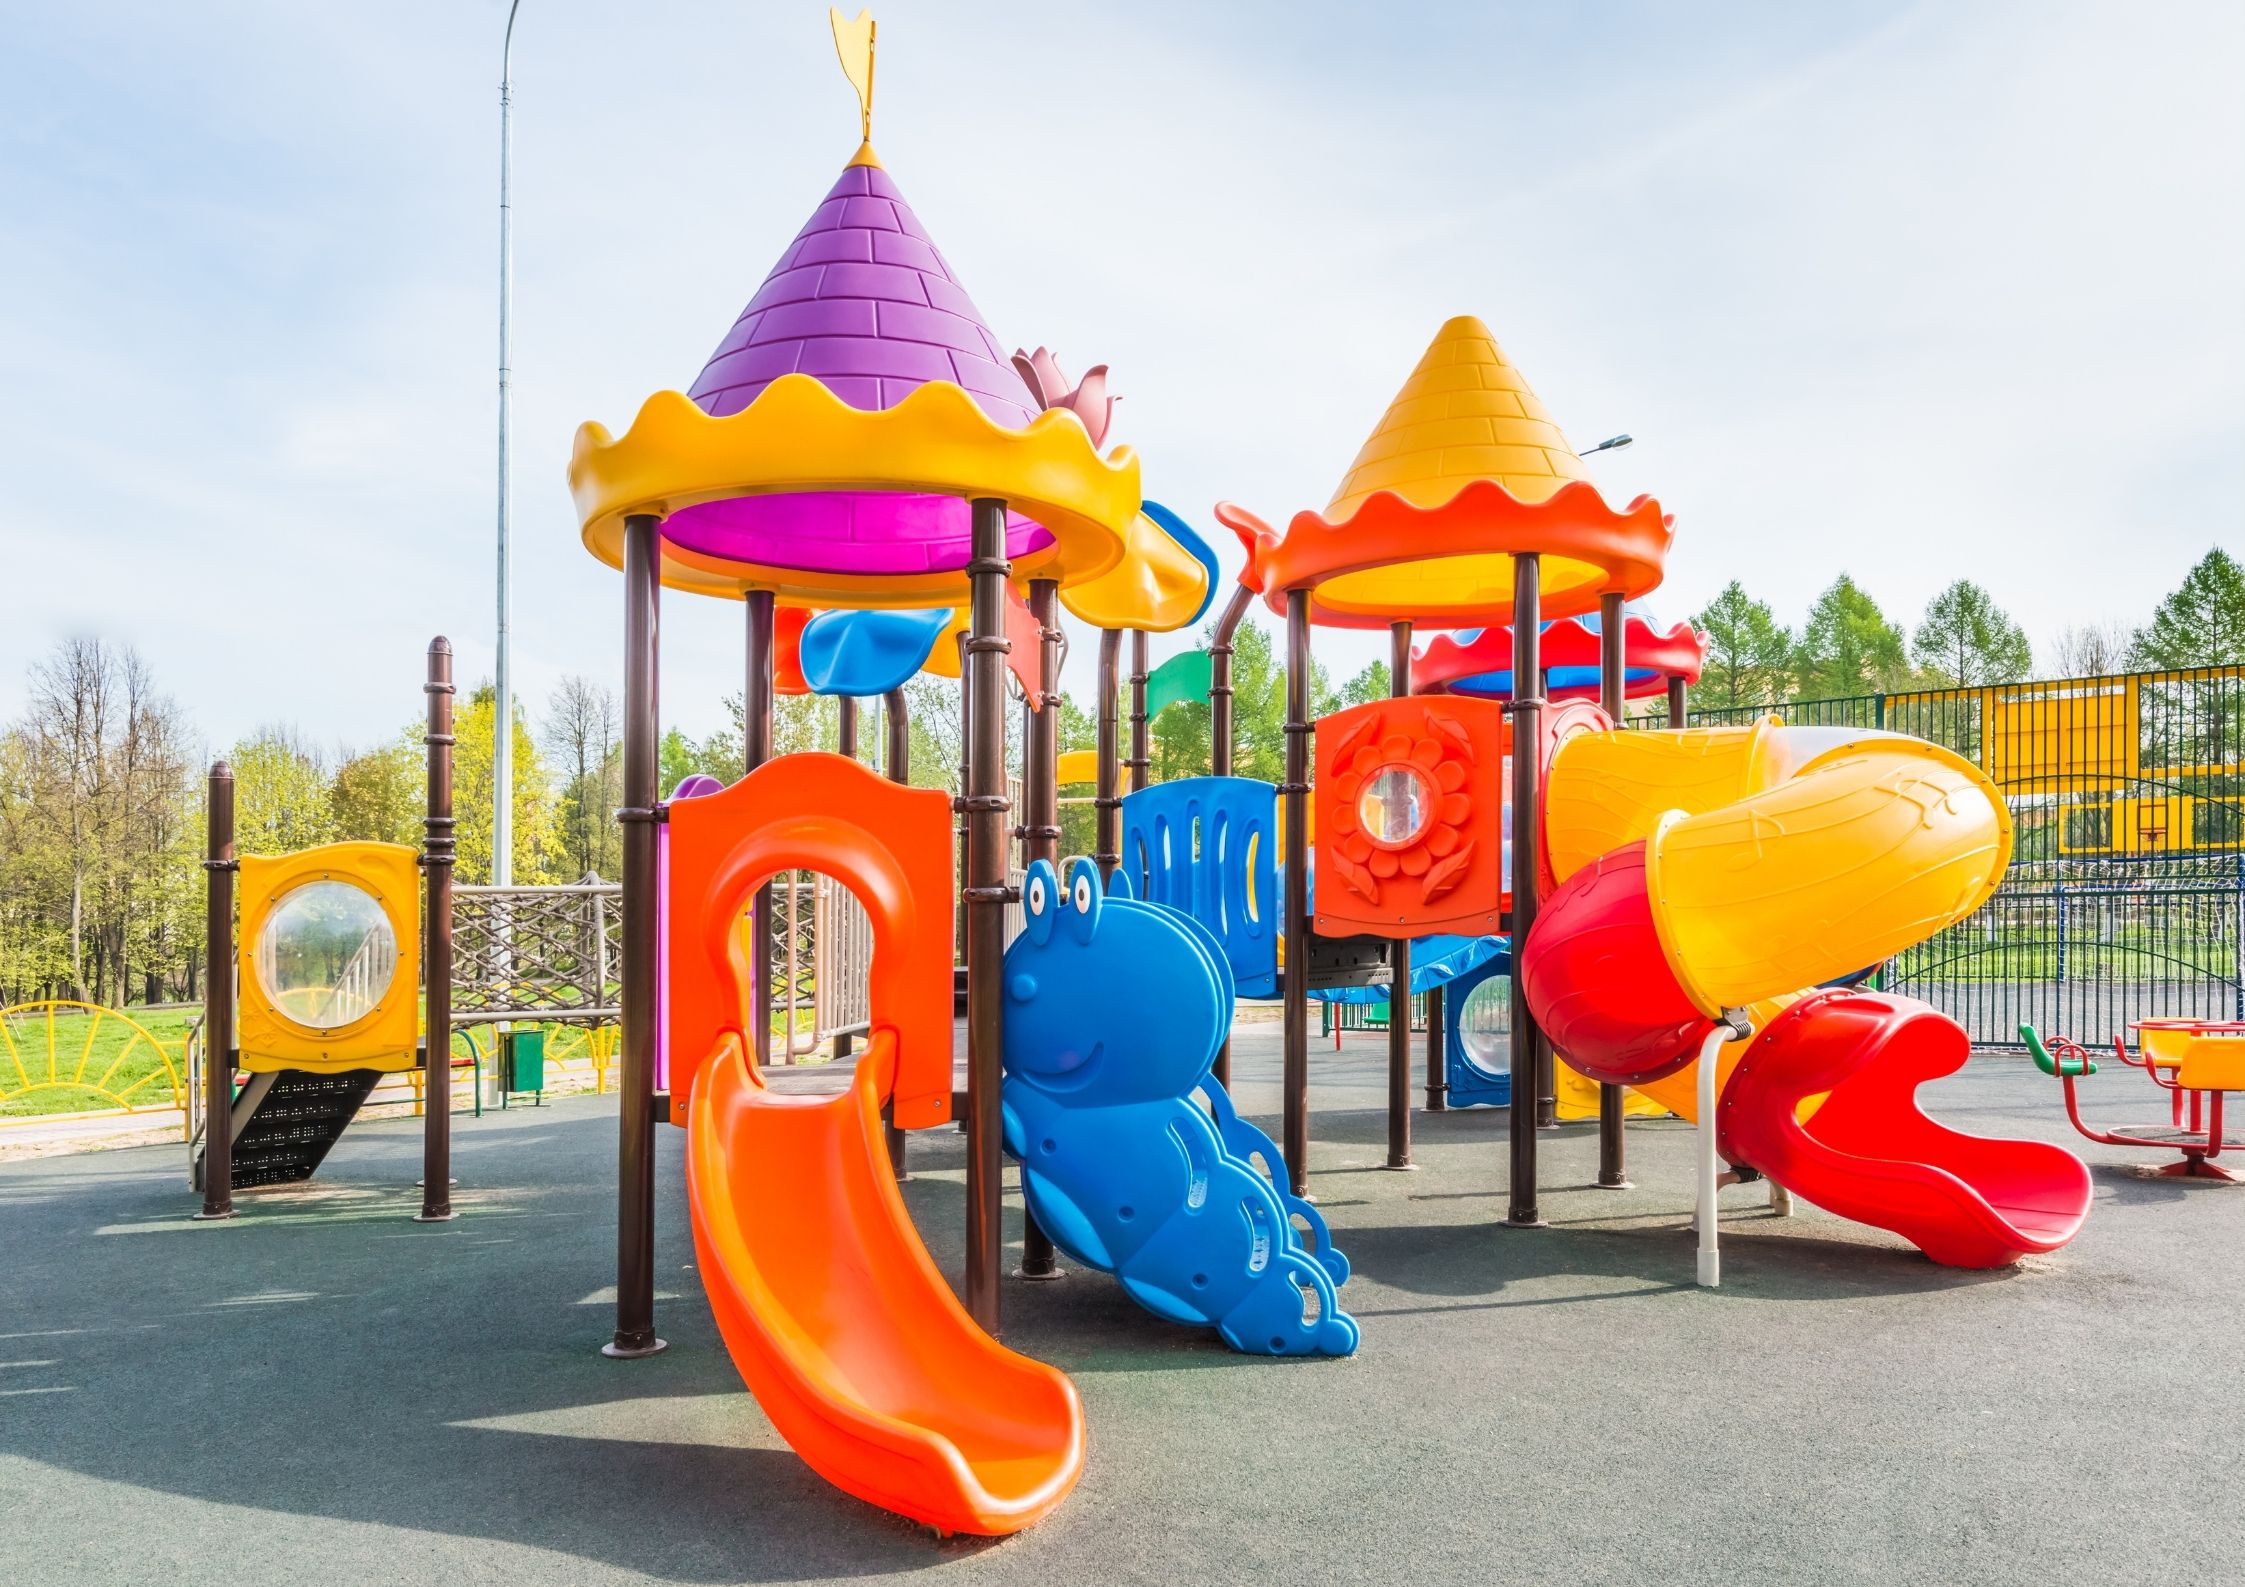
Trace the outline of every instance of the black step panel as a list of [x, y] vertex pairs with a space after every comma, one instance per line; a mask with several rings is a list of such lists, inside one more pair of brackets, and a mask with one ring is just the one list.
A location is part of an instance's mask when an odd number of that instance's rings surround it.
[[232, 1184], [237, 1189], [276, 1184], [308, 1181], [381, 1078], [380, 1071], [354, 1070], [335, 1075], [292, 1070], [281, 1072], [233, 1143]]

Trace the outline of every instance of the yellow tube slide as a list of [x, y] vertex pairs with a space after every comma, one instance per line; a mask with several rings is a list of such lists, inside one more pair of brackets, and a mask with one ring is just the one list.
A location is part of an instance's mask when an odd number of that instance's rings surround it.
[[1650, 837], [1661, 817], [1673, 810], [1697, 815], [1715, 811], [1777, 784], [1786, 770], [1784, 731], [1773, 717], [1744, 726], [1706, 729], [1578, 732], [1562, 740], [1554, 754], [1542, 811], [1546, 851], [1555, 879], [1561, 882], [1585, 865], [1622, 845]]
[[1707, 1014], [1822, 982], [1884, 960], [1968, 915], [1990, 896], [2011, 858], [2014, 831], [2006, 805], [1981, 770], [1940, 746], [1896, 735], [1789, 734], [1795, 746], [1820, 750], [1777, 784], [1704, 814], [1664, 814], [1646, 845], [1646, 878], [1655, 928], [1686, 995]]

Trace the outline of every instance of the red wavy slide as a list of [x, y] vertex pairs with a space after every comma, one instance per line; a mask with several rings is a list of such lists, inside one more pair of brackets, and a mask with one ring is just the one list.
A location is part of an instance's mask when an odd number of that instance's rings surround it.
[[[1916, 1100], [1918, 1086], [1961, 1069], [1971, 1051], [1967, 1033], [1955, 1022], [1914, 998], [1836, 989], [1804, 997], [1773, 1020], [1752, 1042], [1725, 1087], [1718, 1115], [1718, 1150], [1732, 1163], [1751, 1165], [1792, 1192], [1832, 1213], [1896, 1232], [1943, 1265], [1992, 1268], [2062, 1246], [2078, 1232], [2092, 1204], [2090, 1172], [2071, 1151], [2045, 1142], [1979, 1137], [1949, 1129], [1926, 1116]], [[1800, 1104], [1821, 1092], [1830, 1094], [1802, 1121]]]

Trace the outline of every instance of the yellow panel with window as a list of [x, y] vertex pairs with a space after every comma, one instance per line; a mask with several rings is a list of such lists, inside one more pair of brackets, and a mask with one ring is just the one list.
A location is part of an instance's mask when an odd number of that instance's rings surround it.
[[358, 1068], [394, 1072], [416, 1068], [419, 1033], [419, 877], [416, 849], [402, 845], [352, 841], [276, 858], [245, 856], [239, 861], [242, 905], [238, 946], [240, 1068], [254, 1073], [298, 1069], [329, 1074]]

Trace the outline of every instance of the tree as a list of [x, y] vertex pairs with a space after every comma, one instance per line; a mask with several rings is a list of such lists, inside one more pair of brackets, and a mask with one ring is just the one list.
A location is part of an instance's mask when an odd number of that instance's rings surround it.
[[[497, 700], [494, 684], [480, 683], [455, 716], [455, 802], [458, 881], [470, 885], [489, 884], [492, 874]], [[562, 848], [556, 825], [556, 802], [540, 750], [517, 705], [511, 727], [513, 737], [512, 866], [515, 885], [541, 885], [561, 881]]]
[[568, 874], [580, 878], [590, 873], [610, 878], [620, 874], [620, 837], [613, 813], [621, 806], [620, 715], [614, 691], [579, 674], [564, 677], [551, 696], [543, 728], [547, 748], [563, 784], [557, 818]]
[[1749, 596], [1735, 579], [1690, 621], [1708, 637], [1708, 651], [1702, 674], [1693, 692], [1700, 703], [1729, 709], [1777, 704], [1786, 689], [1793, 647], [1792, 636], [1775, 618], [1770, 606]]
[[2031, 647], [2021, 627], [2002, 610], [1984, 588], [1968, 580], [1957, 580], [1934, 597], [1911, 641], [1911, 656], [1931, 679], [1947, 686], [1972, 687], [2012, 682], [2026, 677], [2032, 669]]
[[1906, 683], [1908, 674], [1903, 629], [1887, 619], [1870, 595], [1844, 573], [1816, 600], [1790, 663], [1800, 697], [1828, 698], [1892, 690]]
[[1388, 698], [1392, 695], [1391, 672], [1387, 662], [1375, 660], [1342, 685], [1337, 696], [1337, 707], [1344, 708]]
[[329, 775], [318, 753], [293, 724], [275, 724], [264, 727], [232, 748], [227, 757], [235, 777], [235, 825], [238, 851], [262, 855], [282, 855], [335, 840], [337, 833], [329, 792]]
[[2139, 667], [2174, 670], [2245, 662], [2245, 570], [2233, 556], [2217, 546], [2189, 571], [2181, 585], [2161, 602], [2150, 625], [2135, 634], [2130, 660]]
[[2099, 676], [2125, 671], [2133, 636], [2125, 626], [2114, 621], [2067, 627], [2059, 631], [2050, 648], [2046, 676], [2056, 679]]
[[197, 811], [186, 722], [137, 654], [86, 637], [67, 640], [29, 670], [26, 715], [0, 734], [0, 1002], [44, 994], [120, 1002], [135, 993], [152, 998], [193, 972], [200, 874], [185, 840]]
[[425, 835], [426, 801], [426, 752], [423, 744], [400, 741], [346, 756], [333, 775], [327, 794], [335, 837], [340, 840], [375, 841], [419, 846]]

